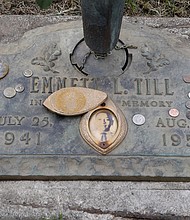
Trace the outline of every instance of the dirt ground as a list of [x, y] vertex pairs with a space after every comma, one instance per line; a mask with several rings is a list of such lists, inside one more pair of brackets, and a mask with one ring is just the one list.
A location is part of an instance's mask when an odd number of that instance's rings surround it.
[[[190, 0], [126, 0], [125, 14], [131, 16], [149, 16], [170, 17], [189, 17], [190, 13]], [[80, 4], [80, 0], [54, 0], [52, 5], [49, 9], [45, 10], [40, 10], [40, 8], [36, 5], [35, 0], [14, 0], [16, 1], [8, 0], [0, 0], [0, 15], [6, 14], [7, 15], [16, 15], [31, 14], [35, 15], [38, 14], [61, 15], [81, 15]]]

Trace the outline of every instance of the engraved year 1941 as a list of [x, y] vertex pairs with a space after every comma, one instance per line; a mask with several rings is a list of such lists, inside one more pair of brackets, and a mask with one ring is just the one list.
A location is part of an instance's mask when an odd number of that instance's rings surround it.
[[14, 144], [14, 143], [19, 141], [19, 142], [24, 144], [25, 145], [29, 145], [31, 143], [35, 145], [40, 145], [41, 143], [41, 134], [40, 132], [34, 133], [26, 132], [19, 134], [16, 133], [11, 131], [8, 131], [4, 133], [4, 144], [6, 145], [10, 145]]

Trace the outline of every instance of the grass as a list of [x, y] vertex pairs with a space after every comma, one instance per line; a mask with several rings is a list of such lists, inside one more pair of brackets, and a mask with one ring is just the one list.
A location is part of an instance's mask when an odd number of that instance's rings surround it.
[[[169, 17], [189, 17], [190, 13], [190, 0], [126, 0], [125, 14], [131, 16], [148, 16]], [[38, 6], [36, 5], [35, 0], [18, 0], [14, 1], [10, 0], [0, 0], [0, 14], [17, 14], [15, 15], [32, 14], [34, 15], [39, 14], [64, 15], [80, 15], [81, 13], [80, 4], [80, 0], [54, 0], [50, 8], [46, 10], [40, 10]]]
[[137, 15], [144, 16], [149, 16], [168, 17], [176, 17], [174, 16], [181, 17], [189, 17], [190, 13], [190, 1], [188, 0], [141, 0], [126, 0], [126, 13], [131, 16]]

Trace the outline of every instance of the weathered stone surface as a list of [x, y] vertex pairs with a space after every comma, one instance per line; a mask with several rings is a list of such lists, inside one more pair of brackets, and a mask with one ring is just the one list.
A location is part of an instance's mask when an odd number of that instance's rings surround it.
[[[82, 37], [81, 21], [80, 21], [67, 22], [39, 28], [26, 32], [20, 40], [7, 44], [1, 43], [1, 52], [0, 59], [9, 64], [10, 71], [8, 75], [0, 81], [1, 115], [0, 124], [1, 128], [0, 169], [1, 178], [21, 178], [25, 179], [32, 178], [69, 178], [74, 179], [78, 178], [133, 179], [148, 179], [157, 178], [157, 180], [164, 178], [168, 179], [190, 178], [189, 159], [190, 151], [189, 144], [189, 126], [188, 111], [184, 104], [188, 99], [189, 85], [182, 80], [182, 76], [189, 76], [189, 41], [185, 38], [180, 38], [169, 33], [164, 29], [156, 29], [148, 27], [143, 23], [134, 22], [130, 23], [124, 21], [120, 38], [125, 42], [139, 48], [128, 50], [133, 56], [132, 64], [127, 72], [121, 75], [113, 75], [110, 71], [104, 78], [99, 75], [85, 76], [74, 69], [70, 63], [69, 56], [75, 45]], [[105, 91], [121, 109], [126, 116], [129, 130], [126, 138], [116, 149], [104, 157], [100, 155], [85, 143], [79, 133], [79, 125], [80, 117], [69, 118], [61, 117], [51, 113], [42, 106], [42, 102], [54, 91], [62, 87], [69, 87], [71, 86], [82, 86]], [[6, 98], [3, 93], [7, 87], [15, 88], [19, 83], [25, 87], [24, 91], [11, 98]], [[145, 116], [147, 122], [141, 126], [133, 124], [132, 119], [134, 115], [139, 113]], [[177, 118], [170, 117], [168, 113], [171, 108], [177, 108], [181, 115]], [[26, 77], [24, 72], [29, 69], [34, 73], [31, 77]], [[50, 60], [46, 57], [52, 54], [56, 54], [56, 59]]]
[[34, 182], [30, 182], [0, 182], [0, 213], [1, 219], [39, 219], [43, 217], [47, 219], [53, 219], [53, 216], [62, 216], [61, 220], [64, 219], [75, 220], [111, 220], [134, 219], [159, 219], [168, 220], [187, 219], [190, 214], [189, 208], [190, 198], [189, 183], [169, 183], [117, 182], [88, 182], [79, 182]]
[[22, 37], [25, 32], [29, 30], [47, 25], [63, 22], [78, 20], [78, 16], [44, 16], [38, 15], [40, 16], [24, 15], [20, 16], [8, 15], [10, 16], [5, 15], [1, 15], [0, 18], [1, 23], [0, 30], [0, 42], [5, 43], [9, 43], [17, 40]]

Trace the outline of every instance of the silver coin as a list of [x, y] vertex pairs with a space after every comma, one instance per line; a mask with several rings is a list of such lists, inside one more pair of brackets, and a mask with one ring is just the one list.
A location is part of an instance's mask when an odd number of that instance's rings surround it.
[[132, 119], [133, 123], [137, 125], [143, 125], [146, 121], [145, 117], [141, 114], [135, 114]]
[[24, 87], [22, 84], [19, 84], [15, 86], [15, 87], [16, 92], [20, 92], [19, 93], [23, 92], [25, 88]]
[[188, 96], [190, 99], [190, 93], [189, 91]]
[[187, 111], [186, 114], [186, 116], [189, 120], [190, 118], [190, 111]]
[[190, 101], [187, 101], [185, 104], [186, 108], [190, 109]]
[[169, 110], [169, 115], [172, 117], [178, 117], [180, 113], [179, 110], [178, 110], [174, 108]]
[[16, 94], [16, 90], [14, 88], [10, 87], [9, 87], [5, 89], [3, 93], [6, 98], [13, 98]]
[[31, 77], [33, 75], [33, 71], [29, 69], [28, 69], [24, 71], [23, 74], [25, 77]]

